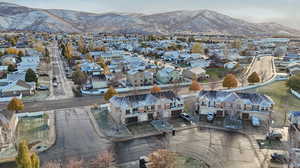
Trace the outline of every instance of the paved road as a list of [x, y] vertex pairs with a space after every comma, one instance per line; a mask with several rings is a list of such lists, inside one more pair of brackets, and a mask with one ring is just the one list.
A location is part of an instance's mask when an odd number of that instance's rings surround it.
[[257, 72], [258, 73], [260, 77], [263, 82], [268, 80], [272, 78], [273, 74], [273, 57], [271, 56], [267, 56], [263, 57], [257, 58], [250, 70], [248, 74], [249, 77], [253, 72]]
[[47, 151], [40, 154], [40, 157], [43, 162], [46, 162], [50, 160], [55, 160], [66, 161], [69, 159], [74, 157], [79, 158], [87, 159], [94, 158], [99, 152], [104, 151], [109, 148], [111, 144], [108, 140], [104, 138], [104, 135], [100, 135], [96, 134], [96, 133], [88, 115], [89, 108], [85, 107], [81, 108], [70, 109], [58, 110], [56, 113], [56, 132], [57, 136], [55, 145]]
[[259, 167], [259, 162], [256, 157], [254, 150], [251, 145], [248, 139], [243, 136], [239, 134], [225, 132], [215, 131], [210, 132], [209, 130], [205, 129], [201, 130], [197, 128], [193, 129], [175, 133], [176, 136], [159, 137], [155, 137], [139, 139], [133, 141], [118, 143], [116, 145], [116, 152], [118, 156], [117, 158], [119, 163], [127, 162], [131, 162], [139, 159], [140, 156], [147, 155], [153, 151], [157, 149], [164, 148], [168, 148], [179, 153], [186, 154], [202, 160], [207, 163], [211, 165], [211, 167], [217, 168], [221, 167], [228, 168], [255, 168]]
[[[50, 95], [48, 99], [52, 100], [55, 99], [60, 99], [69, 98], [73, 97], [72, 86], [72, 82], [66, 78], [66, 75], [62, 59], [60, 53], [60, 52], [57, 46], [57, 42], [55, 42], [51, 45], [53, 46], [48, 47], [50, 52], [50, 56], [52, 59], [52, 63], [50, 75], [50, 85], [51, 83], [50, 90]], [[58, 85], [57, 87], [53, 87], [52, 82], [52, 78], [56, 76]]]

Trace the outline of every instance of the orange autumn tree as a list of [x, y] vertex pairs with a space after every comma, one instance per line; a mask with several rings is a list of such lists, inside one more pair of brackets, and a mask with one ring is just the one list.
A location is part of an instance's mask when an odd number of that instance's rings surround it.
[[15, 111], [16, 112], [20, 111], [24, 109], [24, 106], [23, 101], [17, 98], [15, 98], [11, 99], [11, 100], [7, 106], [7, 110], [11, 111]]
[[201, 85], [200, 86], [200, 82], [199, 84], [196, 80], [193, 80], [189, 88], [189, 90], [194, 91], [199, 91], [203, 89]]
[[227, 74], [224, 79], [223, 82], [223, 87], [232, 88], [234, 88], [238, 86], [238, 83], [236, 77], [232, 74]]
[[152, 92], [150, 93], [159, 93], [161, 90], [161, 88], [156, 85], [152, 87], [150, 91]]

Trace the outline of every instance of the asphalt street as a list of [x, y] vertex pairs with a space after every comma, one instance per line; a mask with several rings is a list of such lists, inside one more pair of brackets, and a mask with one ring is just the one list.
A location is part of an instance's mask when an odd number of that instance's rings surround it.
[[160, 136], [156, 137], [137, 139], [132, 141], [127, 142], [117, 143], [115, 146], [117, 157], [119, 163], [128, 162], [138, 160], [140, 156], [147, 155], [153, 151], [157, 149], [164, 148], [180, 153], [184, 155], [190, 156], [203, 161], [215, 168], [255, 168], [259, 167], [259, 162], [251, 145], [251, 143], [247, 138], [240, 134], [234, 133], [215, 131], [204, 129], [200, 129], [196, 128], [179, 132], [177, 132], [175, 137], [170, 135], [164, 137]]
[[89, 107], [82, 107], [84, 108], [65, 109], [56, 111], [56, 144], [47, 151], [40, 154], [40, 158], [42, 161], [44, 163], [50, 160], [58, 160], [64, 162], [72, 158], [77, 158], [90, 159], [95, 157], [98, 153], [102, 152], [111, 147], [111, 143], [106, 139], [105, 140], [104, 135], [98, 135], [95, 131], [93, 126], [90, 121], [88, 113]]

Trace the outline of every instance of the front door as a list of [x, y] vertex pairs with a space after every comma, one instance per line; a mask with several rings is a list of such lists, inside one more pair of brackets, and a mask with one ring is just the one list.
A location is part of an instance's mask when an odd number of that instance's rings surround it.
[[242, 119], [245, 120], [249, 120], [249, 113], [242, 113]]

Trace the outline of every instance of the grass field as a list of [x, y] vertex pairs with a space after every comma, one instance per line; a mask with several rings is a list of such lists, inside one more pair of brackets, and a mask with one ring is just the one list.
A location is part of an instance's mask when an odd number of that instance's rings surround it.
[[176, 159], [177, 163], [176, 164], [176, 168], [208, 168], [209, 166], [203, 162], [192, 158], [191, 157], [187, 157], [179, 155], [178, 155]]
[[289, 111], [296, 110], [300, 110], [300, 99], [298, 99], [289, 92], [289, 88], [286, 85], [286, 81], [278, 81], [280, 82], [275, 82], [269, 85], [260, 88], [248, 90], [248, 91], [253, 92], [262, 93], [267, 95], [272, 98], [275, 103], [274, 109], [274, 113], [272, 115], [273, 121], [274, 119], [274, 126], [283, 126], [285, 123], [286, 125], [285, 120], [287, 120], [287, 112]]
[[42, 116], [44, 117], [33, 118], [35, 117], [25, 117], [20, 119], [17, 126], [17, 141], [24, 140], [26, 140], [29, 144], [32, 143], [42, 142], [47, 140], [49, 135], [49, 130], [47, 122], [48, 122], [47, 116]]

